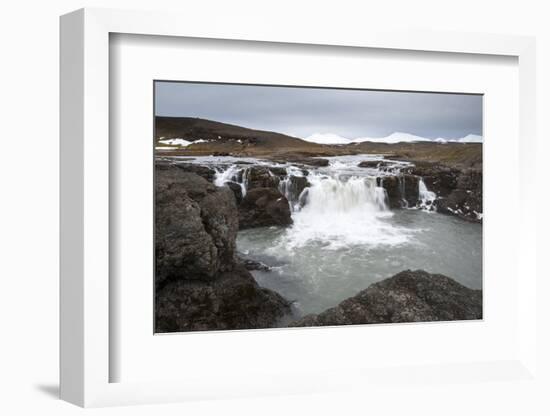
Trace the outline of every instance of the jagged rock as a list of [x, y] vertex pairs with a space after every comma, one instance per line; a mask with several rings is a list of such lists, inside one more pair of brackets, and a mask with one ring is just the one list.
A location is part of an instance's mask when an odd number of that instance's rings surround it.
[[294, 176], [290, 176], [286, 181], [282, 181], [280, 185], [283, 193], [293, 204], [299, 202], [299, 198], [302, 193], [306, 188], [312, 186], [309, 182], [306, 177]]
[[385, 189], [388, 197], [389, 207], [394, 208], [413, 207], [417, 205], [419, 194], [418, 187], [419, 177], [409, 174], [402, 174], [395, 176], [386, 176], [377, 178], [377, 184]]
[[279, 184], [279, 178], [272, 173], [269, 168], [262, 166], [253, 166], [248, 169], [246, 173], [247, 185], [248, 189], [261, 188], [277, 188]]
[[413, 168], [411, 173], [416, 175], [422, 177], [429, 190], [435, 193], [439, 197], [446, 197], [457, 187], [457, 179], [460, 174], [460, 170], [433, 163], [423, 162], [424, 163], [419, 163]]
[[215, 170], [212, 169], [206, 166], [202, 166], [197, 164], [187, 163], [179, 163], [174, 166], [186, 172], [194, 173], [202, 177], [208, 181], [213, 182], [216, 174]]
[[241, 203], [243, 198], [243, 191], [241, 185], [235, 182], [230, 181], [225, 184], [225, 185], [229, 187], [233, 193], [235, 197], [237, 205]]
[[242, 266], [235, 266], [234, 270], [219, 274], [216, 279], [210, 282], [179, 280], [167, 282], [156, 294], [156, 307], [155, 326], [157, 332], [179, 332], [188, 331], [251, 329], [275, 327], [284, 316], [290, 313], [290, 303], [277, 293], [267, 289], [259, 287], [250, 273]]
[[195, 174], [182, 171], [180, 168], [157, 169], [155, 203], [156, 267], [156, 281], [158, 285], [168, 279], [181, 279], [212, 280], [219, 271], [232, 268], [236, 234], [238, 229], [237, 210], [233, 193], [226, 187], [217, 187]]
[[356, 295], [341, 302], [338, 306], [329, 309], [317, 315], [308, 315], [288, 326], [313, 326], [413, 322], [463, 320], [482, 319], [482, 292], [465, 287], [449, 277], [438, 274], [431, 274], [421, 270], [413, 271], [408, 270], [399, 273], [392, 277], [371, 285]]
[[452, 168], [439, 164], [425, 162], [421, 163], [416, 162], [417, 164], [411, 172], [422, 177], [428, 189], [437, 195], [436, 206], [438, 212], [445, 214], [457, 216], [467, 220], [481, 222], [482, 204], [482, 173], [481, 169], [475, 168], [465, 168], [461, 170], [456, 168]]
[[282, 167], [274, 166], [276, 167], [271, 166], [273, 167], [269, 167], [270, 172], [275, 175], [281, 177], [283, 177], [287, 175], [287, 173], [286, 168]]
[[377, 178], [377, 185], [383, 187], [386, 191], [388, 198], [389, 207], [393, 209], [397, 208], [401, 208], [403, 204], [402, 200], [400, 184], [400, 179], [396, 176], [386, 176]]
[[385, 168], [392, 165], [391, 164], [385, 161], [377, 160], [369, 160], [367, 161], [363, 161], [358, 164], [358, 167], [367, 168]]
[[252, 271], [262, 271], [266, 272], [271, 271], [271, 268], [267, 265], [259, 261], [254, 260], [245, 258], [241, 258], [241, 261], [247, 270]]
[[467, 220], [479, 222], [482, 220], [482, 215], [483, 210], [482, 201], [482, 172], [478, 169], [465, 169], [457, 179], [456, 188], [452, 190], [448, 196], [437, 201], [437, 209], [440, 213], [455, 215]]
[[156, 257], [155, 284], [156, 288], [155, 317], [156, 332], [253, 328], [264, 328], [276, 326], [281, 318], [290, 312], [289, 302], [275, 292], [260, 287], [246, 268], [235, 260], [235, 244], [238, 225], [238, 214], [235, 199], [229, 187], [216, 187], [199, 176], [168, 165], [158, 165], [156, 173], [156, 209], [155, 213]]
[[406, 202], [408, 207], [413, 207], [417, 205], [419, 194], [419, 177], [415, 175], [409, 174], [404, 174], [401, 179], [402, 181], [402, 197]]
[[288, 201], [284, 195], [277, 189], [271, 188], [257, 188], [249, 190], [239, 206], [239, 223], [240, 229], [277, 225], [285, 226], [292, 223], [291, 215]]

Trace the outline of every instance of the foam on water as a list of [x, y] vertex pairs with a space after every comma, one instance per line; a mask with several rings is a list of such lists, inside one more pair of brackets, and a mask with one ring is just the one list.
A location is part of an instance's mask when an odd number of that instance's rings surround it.
[[307, 177], [312, 186], [307, 191], [307, 202], [304, 207], [293, 213], [293, 225], [288, 229], [281, 239], [280, 244], [290, 249], [314, 242], [322, 243], [327, 249], [336, 249], [351, 245], [362, 245], [366, 248], [382, 244], [391, 245], [401, 244], [409, 240], [411, 233], [404, 229], [390, 224], [386, 219], [394, 214], [388, 209], [386, 192], [383, 188], [376, 186], [376, 177], [360, 177], [354, 176], [347, 178], [329, 176], [322, 174], [311, 174]]

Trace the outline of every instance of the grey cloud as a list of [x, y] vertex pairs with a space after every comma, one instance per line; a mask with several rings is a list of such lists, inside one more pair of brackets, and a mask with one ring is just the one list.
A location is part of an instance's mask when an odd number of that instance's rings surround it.
[[259, 129], [276, 131], [303, 137], [316, 133], [331, 132], [348, 138], [365, 137], [383, 137], [397, 131], [409, 133], [425, 137], [453, 139], [472, 134], [482, 135], [482, 95], [356, 90], [281, 87], [170, 82], [156, 82], [155, 106], [157, 115], [199, 117]]

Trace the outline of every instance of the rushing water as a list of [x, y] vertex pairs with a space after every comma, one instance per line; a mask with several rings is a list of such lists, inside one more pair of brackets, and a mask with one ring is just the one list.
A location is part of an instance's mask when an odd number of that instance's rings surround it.
[[[276, 164], [286, 169], [287, 175], [280, 182], [279, 188], [289, 201], [294, 225], [287, 227], [268, 227], [239, 231], [237, 242], [238, 251], [247, 257], [262, 262], [273, 268], [269, 272], [253, 271], [254, 275], [260, 285], [277, 291], [289, 300], [293, 300], [300, 314], [317, 313], [336, 305], [341, 301], [374, 283], [405, 269], [423, 269], [429, 272], [446, 274], [470, 288], [482, 288], [482, 225], [434, 212], [435, 193], [429, 190], [421, 178], [418, 184], [418, 205], [411, 209], [389, 210], [386, 190], [380, 186], [385, 176], [396, 175], [411, 164], [406, 162], [386, 160], [375, 155], [329, 157], [330, 166], [306, 169], [289, 164]], [[274, 166], [273, 162], [261, 160], [224, 157], [202, 157], [191, 162], [211, 166], [216, 172], [215, 182], [219, 187], [231, 180], [240, 184], [244, 195], [247, 188], [247, 171], [252, 165]], [[305, 174], [310, 185], [297, 195], [292, 185], [292, 177], [303, 177]], [[372, 167], [358, 167], [359, 161], [373, 161]], [[384, 161], [383, 165], [377, 166], [376, 161]]]

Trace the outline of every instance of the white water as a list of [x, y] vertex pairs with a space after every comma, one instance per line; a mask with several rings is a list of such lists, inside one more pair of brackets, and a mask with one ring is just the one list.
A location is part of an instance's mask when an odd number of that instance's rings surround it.
[[311, 187], [305, 190], [307, 202], [303, 208], [296, 210], [293, 214], [294, 225], [288, 229], [286, 234], [280, 243], [289, 248], [301, 247], [314, 242], [320, 242], [328, 249], [336, 249], [350, 245], [362, 245], [367, 248], [383, 244], [394, 245], [406, 242], [411, 234], [400, 227], [393, 226], [386, 220], [394, 214], [388, 209], [386, 192], [383, 188], [376, 186], [376, 177], [343, 177], [339, 175], [332, 176], [316, 173], [311, 173], [308, 177]]
[[247, 190], [247, 169], [242, 167], [238, 165], [231, 165], [224, 169], [216, 167], [214, 168], [216, 173], [214, 180], [214, 184], [217, 186], [223, 186], [229, 182], [233, 182], [237, 183], [241, 186], [242, 196], [245, 197]]
[[438, 196], [433, 192], [428, 190], [422, 178], [419, 178], [419, 207], [424, 210], [429, 211], [434, 211], [435, 207], [434, 203]]

